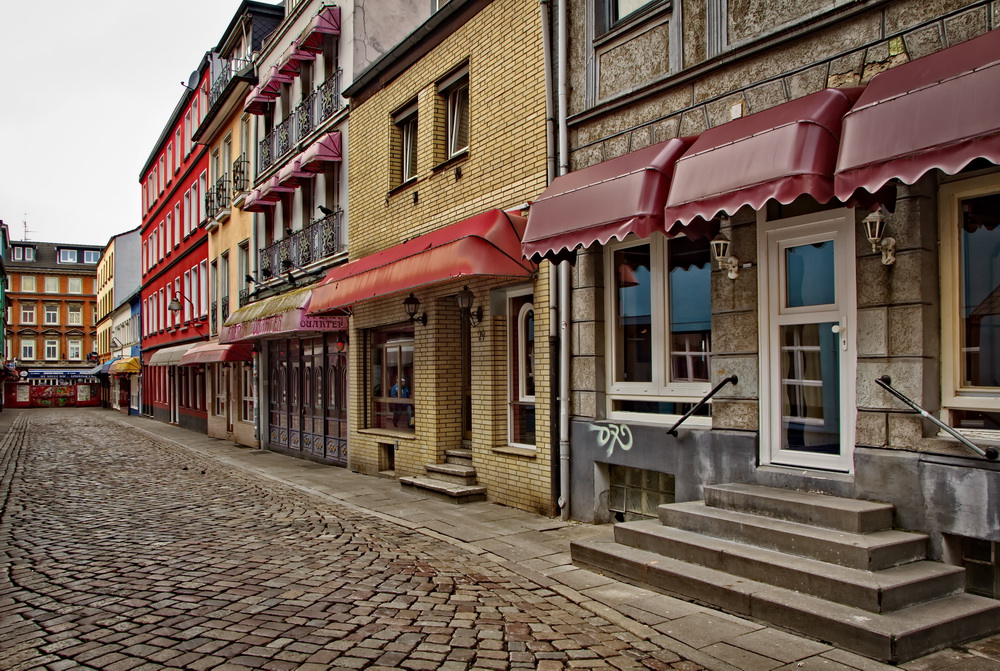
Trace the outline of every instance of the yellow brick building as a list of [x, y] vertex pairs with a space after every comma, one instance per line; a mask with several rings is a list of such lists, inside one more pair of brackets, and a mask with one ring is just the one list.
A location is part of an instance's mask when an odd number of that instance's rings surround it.
[[[553, 514], [550, 352], [547, 263], [539, 268], [522, 259], [519, 251], [474, 259], [460, 251], [470, 232], [488, 224], [507, 234], [523, 226], [522, 211], [546, 186], [545, 90], [541, 18], [534, 0], [451, 1], [419, 28], [419, 50], [407, 39], [361, 75], [345, 93], [352, 98], [349, 140], [350, 263], [334, 270], [312, 298], [315, 313], [343, 306], [351, 308], [350, 466], [359, 472], [391, 474], [407, 483], [443, 493], [442, 478], [465, 484], [450, 492], [455, 498], [478, 497], [543, 514]], [[346, 289], [351, 282], [371, 281], [379, 272], [388, 274], [363, 301]], [[466, 287], [473, 294], [472, 317], [464, 317], [456, 300]], [[419, 302], [415, 321], [408, 318], [404, 305], [409, 293]], [[520, 276], [490, 264], [516, 264], [525, 266]]]

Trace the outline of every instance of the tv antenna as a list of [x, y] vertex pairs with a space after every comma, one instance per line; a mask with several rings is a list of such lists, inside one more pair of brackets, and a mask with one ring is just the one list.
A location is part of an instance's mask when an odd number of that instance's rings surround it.
[[28, 229], [27, 218], [27, 213], [24, 213], [23, 226], [23, 240], [28, 242], [29, 238], [29, 233], [33, 233], [35, 231]]

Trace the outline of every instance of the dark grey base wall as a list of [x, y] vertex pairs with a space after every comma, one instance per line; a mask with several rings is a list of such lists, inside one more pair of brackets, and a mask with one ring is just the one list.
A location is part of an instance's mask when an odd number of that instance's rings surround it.
[[755, 433], [680, 429], [677, 439], [668, 435], [665, 427], [609, 422], [573, 421], [571, 428], [571, 469], [570, 518], [590, 523], [609, 522], [607, 501], [608, 483], [599, 481], [597, 464], [621, 465], [675, 475], [676, 501], [700, 500], [702, 485], [753, 481], [757, 458], [757, 438]]

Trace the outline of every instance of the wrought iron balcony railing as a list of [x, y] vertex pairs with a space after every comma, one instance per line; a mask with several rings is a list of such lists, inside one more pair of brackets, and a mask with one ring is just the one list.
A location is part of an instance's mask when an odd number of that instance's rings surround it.
[[205, 217], [210, 220], [214, 218], [218, 210], [216, 199], [215, 188], [213, 187], [206, 190], [204, 197], [205, 209]]
[[250, 165], [245, 153], [242, 153], [234, 162], [232, 168], [232, 194], [234, 199], [240, 193], [248, 190], [250, 185], [249, 179]]
[[241, 308], [246, 305], [249, 301], [249, 291], [246, 289], [240, 289], [238, 296], [238, 303]]
[[231, 201], [231, 197], [229, 187], [229, 178], [228, 174], [224, 174], [217, 179], [214, 187], [216, 214], [224, 210], [229, 210]]
[[343, 213], [339, 210], [272, 244], [260, 251], [259, 264], [263, 280], [268, 280], [294, 267], [302, 267], [347, 250], [343, 242], [341, 221]]
[[218, 306], [217, 301], [212, 301], [210, 311], [210, 330], [212, 335], [218, 334], [218, 321], [217, 308]]
[[341, 107], [340, 84], [340, 68], [314, 91], [304, 98], [298, 106], [293, 110], [291, 115], [278, 124], [258, 145], [258, 172], [268, 168], [316, 129], [319, 124], [333, 116]]
[[251, 65], [251, 61], [243, 59], [218, 60], [220, 69], [212, 83], [209, 93], [209, 105], [213, 107], [221, 97], [232, 79], [242, 71]]
[[229, 313], [229, 296], [227, 295], [221, 299], [221, 315], [220, 320], [222, 324], [228, 319]]

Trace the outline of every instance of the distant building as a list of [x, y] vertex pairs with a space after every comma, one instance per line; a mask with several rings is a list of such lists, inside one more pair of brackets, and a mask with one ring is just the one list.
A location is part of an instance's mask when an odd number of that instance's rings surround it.
[[27, 371], [27, 377], [54, 384], [57, 380], [83, 376], [92, 364], [88, 363], [88, 355], [96, 350], [96, 268], [103, 249], [99, 246], [25, 241], [11, 243], [10, 256], [6, 265], [9, 278], [8, 294], [10, 318], [6, 328], [7, 345], [18, 371]]

